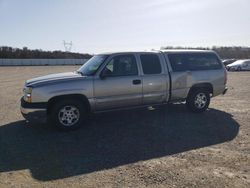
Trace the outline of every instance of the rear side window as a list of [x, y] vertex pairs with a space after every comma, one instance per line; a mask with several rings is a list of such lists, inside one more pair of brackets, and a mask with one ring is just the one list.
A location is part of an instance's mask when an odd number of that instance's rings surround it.
[[198, 70], [213, 70], [222, 68], [222, 66], [218, 58], [215, 54], [211, 53], [188, 53], [184, 54], [169, 54], [169, 58], [173, 71], [184, 71], [189, 70], [193, 71]]
[[146, 74], [160, 74], [162, 72], [161, 67], [160, 61], [158, 56], [154, 54], [142, 54], [144, 55], [140, 55], [141, 64], [142, 64], [143, 73]]
[[212, 53], [208, 53], [204, 54], [196, 53], [198, 54], [191, 54], [187, 55], [187, 61], [189, 66], [189, 70], [209, 70], [220, 69], [221, 67], [221, 65], [216, 55]]
[[177, 72], [180, 71], [184, 71], [188, 70], [187, 61], [186, 63], [185, 55], [183, 54], [170, 54], [168, 55], [171, 66], [173, 70], [173, 71]]

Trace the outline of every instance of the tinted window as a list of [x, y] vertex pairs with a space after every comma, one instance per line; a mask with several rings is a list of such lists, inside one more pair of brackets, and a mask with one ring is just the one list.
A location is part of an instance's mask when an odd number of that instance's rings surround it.
[[184, 71], [188, 70], [187, 61], [186, 63], [185, 55], [183, 54], [170, 54], [168, 55], [171, 66], [174, 72], [175, 71]]
[[163, 71], [161, 71], [161, 66], [160, 61], [157, 55], [153, 54], [144, 54], [140, 56], [143, 72], [145, 74], [159, 74]]
[[220, 62], [216, 55], [212, 53], [188, 53], [184, 54], [170, 54], [168, 55], [172, 69], [174, 70], [172, 71], [176, 71], [195, 70], [210, 70], [219, 69], [222, 67]]
[[122, 76], [137, 75], [138, 73], [138, 71], [136, 61], [134, 56], [132, 55], [118, 55], [120, 56], [116, 56], [110, 60], [108, 64], [106, 66], [103, 72], [104, 75], [109, 76]]
[[221, 67], [221, 65], [216, 55], [215, 55], [211, 53], [201, 54], [203, 53], [198, 53], [196, 54], [188, 54], [187, 56], [187, 60], [189, 68], [189, 70], [209, 70], [220, 69]]
[[250, 61], [247, 61], [242, 65], [246, 67], [249, 66], [250, 66]]

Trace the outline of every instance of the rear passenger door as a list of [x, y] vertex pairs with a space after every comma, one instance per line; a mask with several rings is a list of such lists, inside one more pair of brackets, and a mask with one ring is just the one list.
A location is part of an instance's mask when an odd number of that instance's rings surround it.
[[142, 71], [143, 94], [143, 104], [156, 104], [163, 103], [167, 101], [169, 96], [169, 77], [167, 73], [165, 64], [164, 63], [164, 57], [156, 53], [140, 53], [138, 58], [139, 58]]
[[185, 54], [179, 53], [171, 53], [166, 56], [166, 60], [168, 57], [171, 67], [170, 71], [172, 84], [171, 90], [172, 88], [171, 95], [171, 100], [175, 100], [182, 99], [186, 98], [187, 95], [189, 90], [189, 82], [191, 82], [192, 76], [191, 77], [191, 72], [189, 71], [187, 61], [186, 63], [186, 58]]

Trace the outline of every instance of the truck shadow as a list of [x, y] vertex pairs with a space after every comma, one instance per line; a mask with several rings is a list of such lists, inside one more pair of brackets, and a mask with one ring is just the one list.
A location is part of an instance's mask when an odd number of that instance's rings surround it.
[[202, 114], [197, 114], [189, 113], [183, 105], [175, 105], [173, 106], [160, 108], [154, 111], [140, 110], [135, 110], [100, 114], [91, 119], [86, 127], [76, 131], [70, 132], [59, 132], [48, 126], [41, 124], [37, 124], [27, 125], [23, 120], [0, 126], [0, 172], [5, 172], [25, 169], [29, 169], [33, 177], [42, 181], [47, 181], [74, 176], [112, 168], [144, 160], [162, 157], [229, 141], [235, 138], [239, 130], [239, 124], [234, 120], [230, 114], [214, 109], [210, 109], [206, 112]]

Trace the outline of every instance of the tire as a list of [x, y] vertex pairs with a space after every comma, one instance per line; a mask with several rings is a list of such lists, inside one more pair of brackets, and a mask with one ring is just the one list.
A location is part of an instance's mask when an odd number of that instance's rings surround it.
[[66, 131], [74, 130], [80, 128], [84, 123], [85, 118], [86, 120], [87, 115], [87, 111], [83, 103], [82, 103], [77, 100], [69, 99], [65, 99], [67, 100], [61, 100], [55, 103], [51, 108], [49, 116], [49, 123], [57, 128], [61, 130]]
[[241, 71], [241, 67], [237, 67], [237, 71]]
[[199, 88], [201, 89], [196, 89], [190, 92], [188, 97], [186, 101], [186, 104], [189, 110], [193, 111], [191, 112], [200, 113], [206, 111], [210, 103], [210, 94], [207, 89]]

